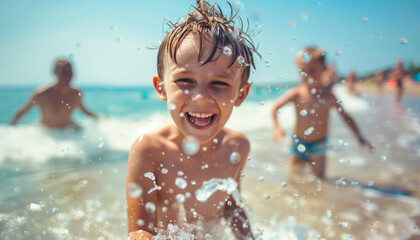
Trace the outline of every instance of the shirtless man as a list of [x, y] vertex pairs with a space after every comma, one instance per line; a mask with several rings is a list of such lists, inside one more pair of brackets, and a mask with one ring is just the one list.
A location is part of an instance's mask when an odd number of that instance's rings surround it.
[[82, 96], [80, 91], [70, 85], [73, 75], [72, 67], [70, 62], [64, 59], [60, 59], [55, 61], [54, 73], [57, 78], [55, 83], [42, 87], [34, 91], [34, 92], [27, 102], [18, 110], [11, 123], [13, 125], [15, 125], [23, 115], [27, 113], [30, 109], [36, 105], [40, 106], [41, 112], [41, 121], [42, 125], [52, 129], [77, 128], [77, 126], [73, 123], [71, 118], [72, 114], [76, 108], [80, 108], [82, 112], [96, 120], [98, 119], [96, 115], [90, 111], [86, 109], [82, 101]]

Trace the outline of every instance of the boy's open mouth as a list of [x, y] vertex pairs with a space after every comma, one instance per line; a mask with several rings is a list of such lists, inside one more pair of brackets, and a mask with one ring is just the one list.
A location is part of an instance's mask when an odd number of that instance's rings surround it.
[[211, 125], [211, 124], [215, 118], [216, 115], [212, 113], [202, 113], [190, 112], [186, 112], [187, 119], [189, 120], [189, 121], [193, 126], [201, 128]]

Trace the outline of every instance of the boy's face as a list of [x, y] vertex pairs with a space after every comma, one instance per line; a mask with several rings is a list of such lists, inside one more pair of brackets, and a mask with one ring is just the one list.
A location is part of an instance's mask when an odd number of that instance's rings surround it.
[[[325, 64], [324, 64], [320, 61], [311, 61], [307, 63], [303, 63], [297, 66], [302, 71], [298, 73], [300, 76], [302, 81], [310, 85], [317, 85], [315, 86], [321, 85], [321, 80], [322, 74], [325, 70], [326, 69]], [[313, 79], [310, 82], [309, 79]]]
[[[234, 105], [239, 106], [246, 97], [250, 87], [249, 83], [241, 87], [241, 75], [242, 69], [237, 61], [230, 67], [232, 56], [223, 54], [215, 61], [201, 65], [199, 61], [206, 59], [210, 54], [212, 48], [211, 44], [203, 40], [203, 57], [198, 61], [199, 48], [197, 40], [192, 33], [183, 40], [183, 41], [177, 52], [177, 63], [171, 60], [167, 53], [166, 55], [163, 80], [154, 75], [153, 81], [157, 94], [161, 100], [167, 101], [170, 114], [178, 128], [184, 136], [193, 136], [202, 144], [210, 142], [221, 130], [231, 115]], [[217, 51], [216, 56], [221, 53]]]
[[59, 67], [56, 69], [55, 74], [60, 82], [62, 83], [66, 83], [68, 84], [71, 80], [73, 76], [72, 68], [71, 65], [67, 64], [66, 65]]

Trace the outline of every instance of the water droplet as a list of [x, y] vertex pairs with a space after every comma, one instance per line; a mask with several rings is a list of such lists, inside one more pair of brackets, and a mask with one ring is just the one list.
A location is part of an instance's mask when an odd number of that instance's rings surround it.
[[173, 103], [172, 102], [169, 106], [170, 111], [171, 110], [175, 110], [176, 109], [176, 105]]
[[167, 174], [168, 173], [168, 169], [164, 168], [162, 168], [161, 171], [162, 174]]
[[78, 95], [81, 96], [82, 96], [81, 92], [79, 92]]
[[408, 42], [406, 38], [400, 38], [400, 40], [399, 41], [401, 45], [406, 45]]
[[182, 203], [186, 202], [185, 201], [185, 196], [182, 194], [177, 194], [176, 197], [177, 202]]
[[233, 164], [238, 164], [240, 161], [241, 157], [239, 153], [237, 152], [232, 152], [232, 154], [230, 156], [230, 162]]
[[309, 19], [309, 17], [306, 13], [302, 13], [302, 15], [301, 15], [303, 20], [305, 20], [305, 21]]
[[310, 78], [307, 80], [308, 84], [312, 84], [314, 82], [313, 78]]
[[343, 103], [343, 101], [339, 100], [336, 102], [339, 104]]
[[310, 111], [310, 114], [314, 114], [315, 112], [314, 108], [313, 110], [312, 108]]
[[185, 179], [180, 177], [178, 177], [177, 179], [176, 177], [175, 183], [177, 187], [181, 189], [185, 189], [187, 187], [187, 183]]
[[300, 76], [307, 77], [308, 76], [307, 73], [306, 73], [302, 71], [300, 74], [302, 75]]
[[260, 105], [263, 106], [264, 105], [264, 101], [260, 101]]
[[269, 200], [270, 199], [270, 195], [268, 194], [264, 194], [264, 198], [265, 200]]
[[314, 127], [310, 127], [304, 131], [304, 135], [307, 136], [313, 133], [314, 129]]
[[104, 145], [103, 141], [102, 143], [101, 141], [98, 145], [98, 148], [102, 148]]
[[184, 91], [185, 94], [189, 94], [189, 90], [188, 89]]
[[143, 219], [138, 219], [137, 221], [137, 225], [140, 226], [144, 226], [145, 223]]
[[390, 147], [390, 145], [389, 144], [385, 144], [385, 149], [389, 149]]
[[164, 206], [163, 208], [162, 206], [162, 212], [165, 213], [168, 211], [168, 208]]
[[311, 58], [311, 57], [307, 51], [306, 50], [303, 54], [302, 52], [302, 56], [301, 56], [304, 62], [306, 63], [310, 62]]
[[363, 17], [362, 21], [365, 22], [369, 21], [368, 20], [368, 18], [367, 17]]
[[232, 52], [231, 48], [227, 47], [229, 46], [224, 46], [223, 51], [224, 54], [229, 56], [230, 54], [231, 56]]
[[295, 22], [291, 21], [290, 20], [289, 25], [290, 27], [294, 28], [296, 26]]
[[306, 147], [304, 145], [300, 144], [298, 144], [297, 149], [298, 151], [302, 153], [306, 151]]
[[137, 198], [141, 195], [143, 191], [142, 188], [135, 183], [134, 182], [130, 182], [128, 185], [128, 190], [127, 188], [129, 196], [133, 198]]
[[283, 188], [287, 187], [287, 182], [283, 181], [281, 184], [281, 185]]
[[30, 203], [29, 207], [31, 211], [41, 211], [41, 206], [35, 203]]
[[237, 59], [238, 63], [242, 66], [245, 62], [245, 60], [243, 56], [239, 56]]
[[214, 144], [217, 144], [218, 143], [218, 139], [216, 138], [214, 138], [213, 141]]
[[118, 28], [114, 25], [111, 25], [110, 28], [111, 31], [113, 31], [117, 29]]
[[338, 223], [341, 228], [347, 227], [348, 226], [348, 222], [343, 222], [345, 221], [341, 222]]
[[116, 42], [118, 43], [122, 42], [123, 38], [120, 36], [116, 36], [115, 39]]
[[197, 153], [199, 149], [199, 143], [197, 139], [191, 136], [188, 136], [183, 139], [183, 151], [188, 155], [193, 155]]
[[179, 115], [181, 118], [184, 117], [184, 113], [181, 112]]
[[144, 176], [149, 179], [153, 181], [155, 180], [155, 175], [151, 172], [148, 172], [144, 173]]
[[257, 181], [262, 182], [265, 180], [264, 176], [259, 176], [257, 179]]
[[72, 52], [71, 54], [69, 54], [68, 58], [71, 62], [72, 61], [75, 59], [75, 56]]
[[340, 54], [342, 53], [341, 50], [337, 49], [335, 52], [336, 56], [342, 55]]
[[310, 91], [310, 92], [312, 95], [316, 94], [317, 90], [314, 88], [313, 87]]
[[302, 116], [306, 116], [308, 112], [307, 111], [306, 109], [302, 109], [300, 112], [301, 117]]
[[146, 212], [150, 213], [154, 213], [156, 211], [156, 207], [154, 203], [150, 202], [148, 202], [145, 204], [145, 208]]
[[381, 161], [387, 161], [387, 157], [384, 155], [383, 154], [380, 158]]
[[205, 153], [207, 151], [207, 147], [203, 147], [202, 149]]

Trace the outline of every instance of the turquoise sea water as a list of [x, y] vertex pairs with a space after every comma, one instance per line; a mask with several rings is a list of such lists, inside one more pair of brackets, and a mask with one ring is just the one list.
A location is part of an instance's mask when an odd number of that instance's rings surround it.
[[[362, 131], [377, 147], [375, 154], [359, 147], [358, 142], [335, 112], [331, 116], [327, 171], [327, 180], [319, 182], [308, 175], [298, 180], [293, 180], [287, 177], [288, 140], [278, 143], [272, 141], [270, 110], [274, 100], [289, 88], [259, 87], [253, 86], [249, 96], [241, 107], [235, 108], [227, 126], [245, 133], [251, 142], [251, 159], [247, 164], [242, 185], [242, 195], [253, 211], [252, 224], [255, 232], [261, 234], [264, 239], [406, 239], [419, 232], [415, 218], [420, 214], [420, 178], [417, 174], [420, 170], [420, 99], [405, 97], [401, 107], [393, 106], [392, 97], [368, 95], [360, 97], [348, 96], [340, 85], [334, 91], [346, 110], [352, 115]], [[0, 239], [126, 239], [125, 184], [128, 150], [134, 138], [143, 132], [150, 131], [171, 121], [165, 103], [158, 100], [152, 88], [92, 87], [82, 88], [84, 104], [94, 112], [106, 117], [96, 122], [76, 111], [74, 119], [84, 128], [79, 132], [50, 130], [39, 127], [39, 112], [35, 108], [28, 113], [16, 127], [8, 125], [17, 108], [27, 99], [34, 88], [8, 88], [0, 88], [0, 186]], [[280, 113], [280, 121], [289, 134], [294, 122], [293, 107], [285, 106]], [[409, 191], [411, 196], [388, 194], [372, 189], [357, 187], [355, 182], [376, 188], [393, 187]]]

